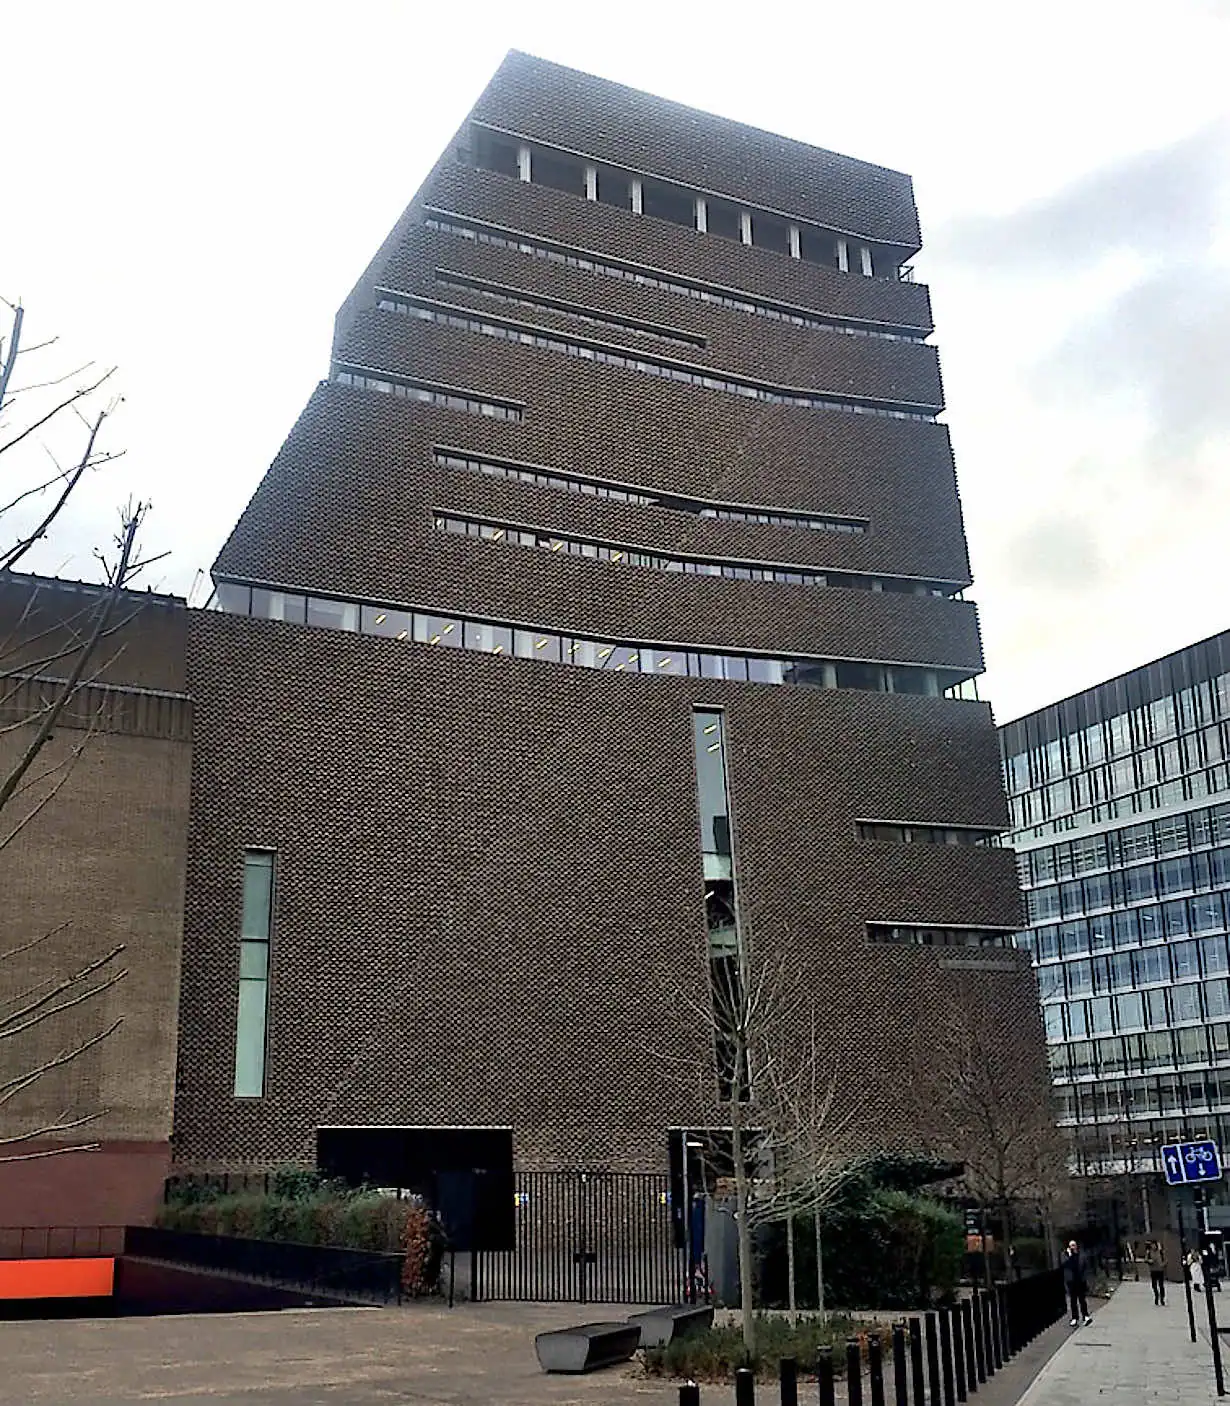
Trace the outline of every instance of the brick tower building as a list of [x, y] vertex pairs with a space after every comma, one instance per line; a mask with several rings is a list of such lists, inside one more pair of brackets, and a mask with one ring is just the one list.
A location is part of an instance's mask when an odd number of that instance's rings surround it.
[[673, 1130], [713, 1123], [713, 1033], [688, 1013], [706, 999], [707, 965], [743, 945], [781, 955], [811, 998], [861, 1146], [914, 1145], [920, 1135], [903, 1064], [944, 1025], [950, 988], [971, 979], [1022, 1098], [1045, 1087], [1040, 1022], [1028, 957], [1009, 945], [1022, 917], [1012, 855], [988, 843], [1007, 825], [994, 722], [970, 685], [983, 666], [969, 570], [926, 287], [909, 280], [920, 232], [909, 177], [704, 114], [519, 54], [510, 54], [338, 313], [329, 380], [318, 386], [215, 563], [216, 609], [192, 616], [188, 659], [195, 720], [175, 1149], [180, 1168], [239, 1168], [313, 1159], [320, 1143], [379, 1160], [367, 1133], [401, 1128], [423, 1157], [465, 1128], [505, 1138], [520, 1168], [662, 1169]]

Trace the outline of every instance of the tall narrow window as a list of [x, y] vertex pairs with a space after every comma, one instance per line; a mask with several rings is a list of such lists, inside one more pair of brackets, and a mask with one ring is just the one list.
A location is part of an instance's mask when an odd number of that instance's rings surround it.
[[705, 912], [715, 1031], [715, 1055], [720, 1098], [746, 1101], [750, 1096], [744, 1013], [743, 960], [736, 899], [725, 749], [725, 718], [720, 711], [696, 710], [693, 715], [700, 832], [705, 890]]
[[275, 854], [269, 851], [247, 850], [244, 855], [243, 889], [235, 1059], [234, 1093], [236, 1097], [260, 1097], [264, 1094], [269, 956]]

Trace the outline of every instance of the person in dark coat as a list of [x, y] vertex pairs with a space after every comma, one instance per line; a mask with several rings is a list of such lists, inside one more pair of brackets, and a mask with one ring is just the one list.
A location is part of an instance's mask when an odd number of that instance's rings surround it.
[[1087, 1303], [1087, 1264], [1086, 1259], [1077, 1242], [1073, 1239], [1062, 1253], [1061, 1262], [1065, 1288], [1069, 1299], [1071, 1315], [1070, 1326], [1076, 1327], [1081, 1321], [1085, 1326], [1092, 1322]]
[[1147, 1243], [1145, 1254], [1149, 1269], [1155, 1305], [1165, 1307], [1166, 1263], [1166, 1254], [1161, 1241], [1154, 1240]]

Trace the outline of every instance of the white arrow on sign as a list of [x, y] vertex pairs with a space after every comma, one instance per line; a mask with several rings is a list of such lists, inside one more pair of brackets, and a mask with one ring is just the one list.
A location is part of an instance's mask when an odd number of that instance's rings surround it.
[[1178, 1156], [1172, 1151], [1167, 1156], [1166, 1160], [1172, 1176], [1177, 1177], [1181, 1175], [1181, 1166]]

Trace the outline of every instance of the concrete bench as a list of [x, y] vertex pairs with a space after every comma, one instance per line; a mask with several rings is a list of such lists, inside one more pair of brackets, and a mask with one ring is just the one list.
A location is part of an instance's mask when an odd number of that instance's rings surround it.
[[664, 1347], [673, 1341], [692, 1333], [705, 1331], [712, 1326], [714, 1311], [711, 1304], [682, 1304], [658, 1307], [630, 1317], [629, 1323], [639, 1326], [641, 1348]]
[[631, 1360], [640, 1343], [640, 1328], [634, 1323], [597, 1322], [538, 1334], [535, 1339], [535, 1349], [541, 1368], [547, 1373], [581, 1373]]

